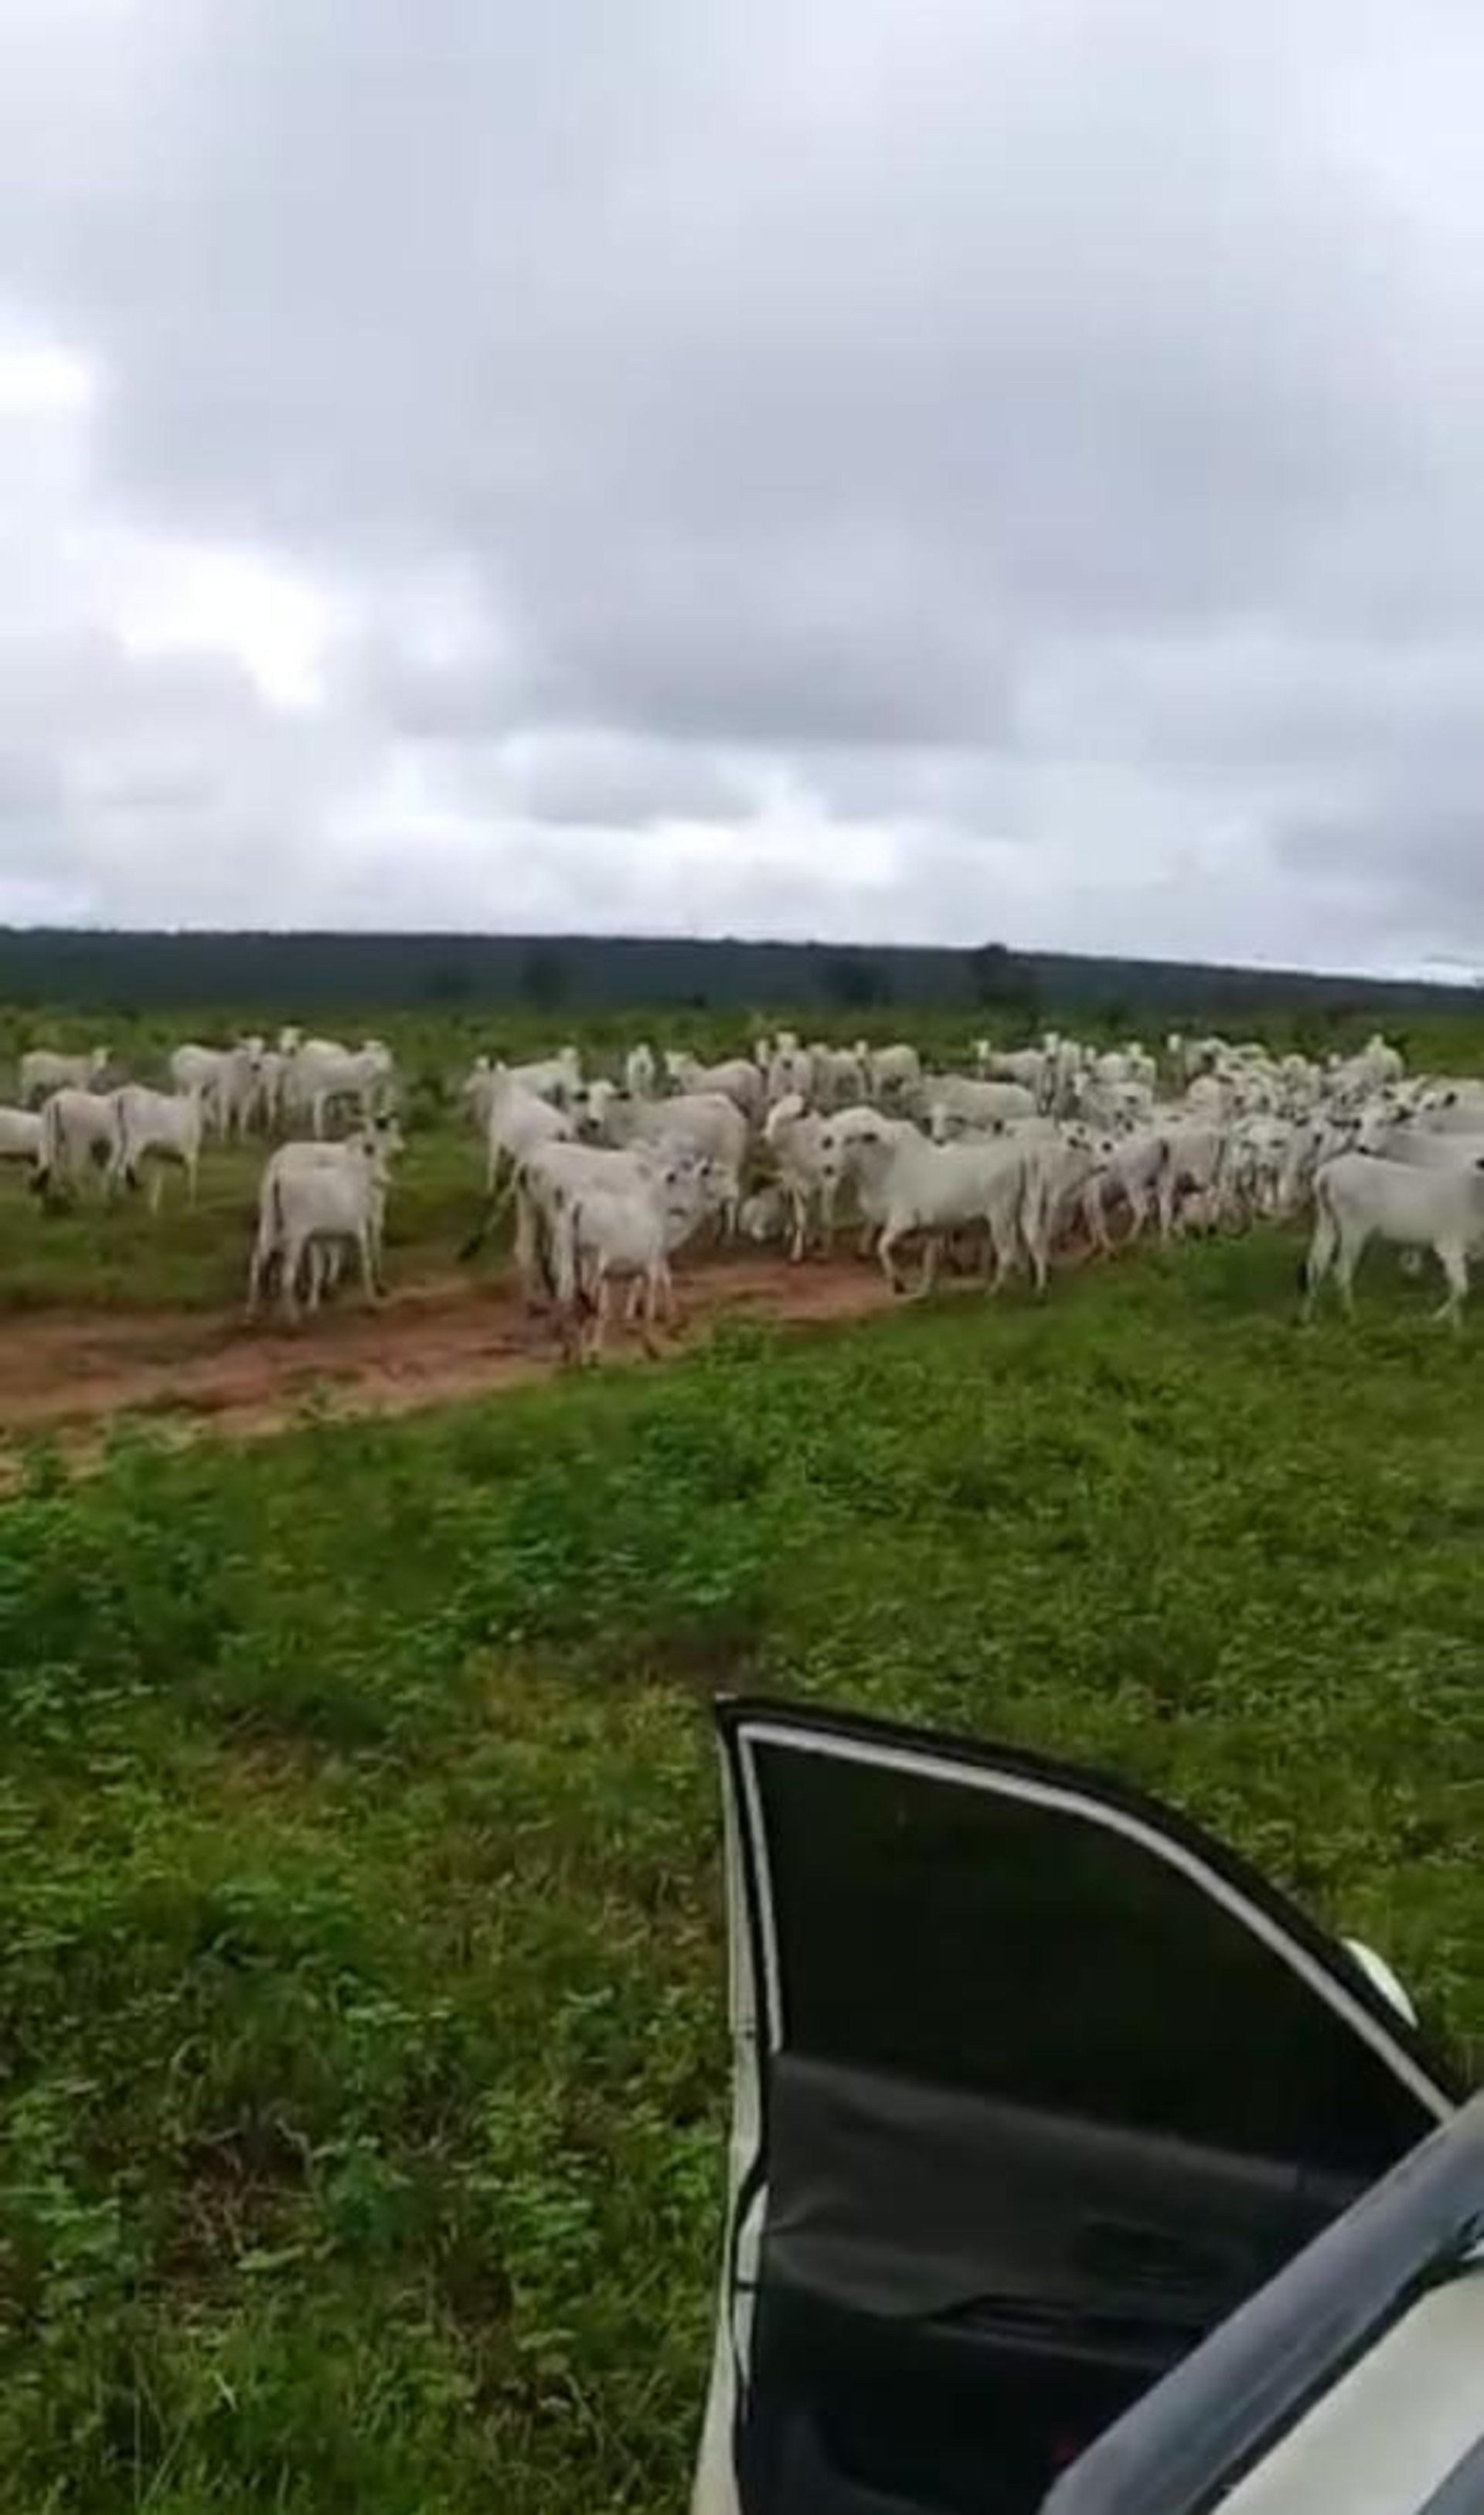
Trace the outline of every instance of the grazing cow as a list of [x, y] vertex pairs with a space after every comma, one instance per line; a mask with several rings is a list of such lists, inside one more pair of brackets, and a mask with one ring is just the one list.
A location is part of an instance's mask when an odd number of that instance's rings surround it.
[[110, 1050], [99, 1047], [86, 1055], [65, 1054], [44, 1049], [24, 1051], [19, 1065], [19, 1093], [22, 1107], [30, 1108], [54, 1092], [64, 1089], [90, 1091], [108, 1068]]
[[57, 1189], [64, 1190], [92, 1170], [102, 1173], [103, 1192], [107, 1193], [116, 1144], [116, 1117], [113, 1096], [68, 1088], [53, 1093], [42, 1106], [40, 1136], [31, 1185], [43, 1198]]
[[1316, 1223], [1304, 1269], [1305, 1315], [1310, 1316], [1321, 1283], [1333, 1271], [1346, 1313], [1353, 1311], [1353, 1278], [1366, 1246], [1376, 1237], [1408, 1250], [1432, 1249], [1447, 1280], [1447, 1297], [1435, 1315], [1458, 1328], [1469, 1282], [1468, 1255], [1484, 1236], [1484, 1160], [1437, 1169], [1417, 1167], [1359, 1152], [1338, 1155], [1317, 1172], [1314, 1184]]
[[148, 1203], [151, 1214], [157, 1212], [162, 1198], [165, 1161], [179, 1163], [186, 1175], [188, 1204], [195, 1206], [203, 1122], [201, 1098], [192, 1093], [165, 1094], [137, 1085], [124, 1086], [112, 1095], [115, 1116], [115, 1143], [110, 1169], [110, 1185], [139, 1186], [142, 1163], [148, 1159]]

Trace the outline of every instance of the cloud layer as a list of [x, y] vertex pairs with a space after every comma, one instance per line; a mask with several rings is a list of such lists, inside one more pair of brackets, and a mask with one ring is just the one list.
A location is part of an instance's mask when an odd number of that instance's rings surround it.
[[0, 0], [0, 912], [129, 922], [635, 928], [1018, 942], [1410, 969], [1441, 952], [1484, 960], [1484, 197], [1468, 105], [1484, 63], [1484, 26], [1453, 0], [1194, 12], [1173, 0], [795, 0], [788, 9], [567, 0], [524, 12], [455, 0]]

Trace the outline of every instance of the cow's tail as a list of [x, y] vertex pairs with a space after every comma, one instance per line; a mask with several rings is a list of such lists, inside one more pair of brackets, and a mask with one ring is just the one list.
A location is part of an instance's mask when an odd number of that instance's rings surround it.
[[139, 1184], [137, 1169], [132, 1150], [129, 1123], [122, 1093], [111, 1094], [112, 1157], [110, 1166], [113, 1176], [121, 1178], [128, 1189], [135, 1190]]

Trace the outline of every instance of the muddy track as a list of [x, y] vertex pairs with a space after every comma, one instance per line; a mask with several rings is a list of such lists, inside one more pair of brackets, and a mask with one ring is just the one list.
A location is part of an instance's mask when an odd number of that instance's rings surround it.
[[[473, 1288], [466, 1277], [424, 1281], [399, 1290], [375, 1313], [349, 1302], [297, 1334], [248, 1327], [236, 1316], [177, 1311], [44, 1313], [12, 1323], [0, 1344], [0, 1441], [55, 1428], [82, 1439], [121, 1414], [151, 1418], [181, 1436], [204, 1428], [240, 1438], [269, 1433], [291, 1424], [309, 1404], [334, 1416], [392, 1415], [544, 1380], [562, 1368], [550, 1324], [527, 1317], [514, 1290], [501, 1283]], [[888, 1305], [888, 1296], [875, 1267], [832, 1262], [792, 1267], [776, 1258], [718, 1258], [689, 1269], [679, 1287], [682, 1315], [679, 1333], [660, 1341], [677, 1352], [725, 1316], [805, 1325], [870, 1314]], [[642, 1348], [615, 1332], [612, 1358], [633, 1359]]]

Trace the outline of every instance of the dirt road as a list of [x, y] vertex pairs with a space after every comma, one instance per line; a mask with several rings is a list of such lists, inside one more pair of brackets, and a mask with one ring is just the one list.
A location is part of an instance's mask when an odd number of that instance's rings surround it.
[[[146, 1416], [184, 1433], [196, 1426], [243, 1438], [282, 1429], [311, 1401], [332, 1415], [390, 1415], [543, 1380], [561, 1368], [550, 1326], [527, 1318], [511, 1289], [451, 1278], [408, 1286], [369, 1314], [350, 1301], [297, 1334], [246, 1327], [238, 1317], [175, 1311], [137, 1313], [49, 1312], [12, 1321], [0, 1342], [0, 1439], [55, 1428], [83, 1436], [123, 1413]], [[792, 1267], [777, 1258], [721, 1258], [689, 1270], [680, 1289], [682, 1323], [679, 1337], [663, 1340], [678, 1351], [721, 1318], [737, 1316], [803, 1325], [879, 1312], [889, 1299], [875, 1267], [832, 1262]], [[630, 1358], [642, 1349], [615, 1333], [613, 1354]]]

